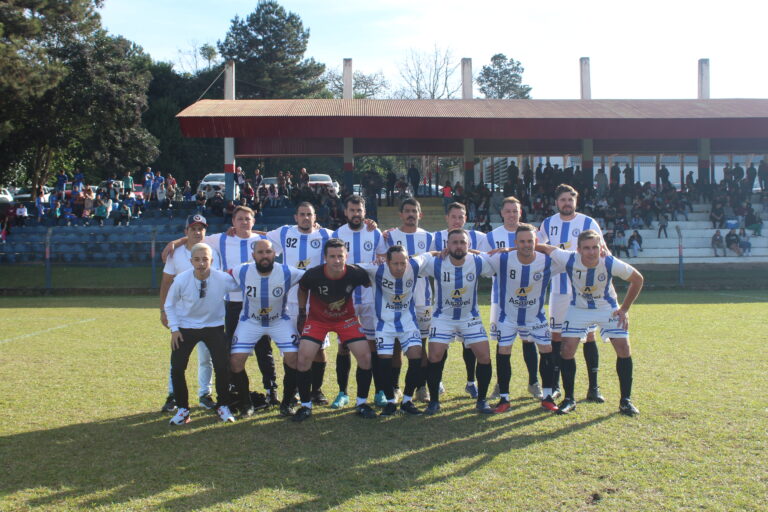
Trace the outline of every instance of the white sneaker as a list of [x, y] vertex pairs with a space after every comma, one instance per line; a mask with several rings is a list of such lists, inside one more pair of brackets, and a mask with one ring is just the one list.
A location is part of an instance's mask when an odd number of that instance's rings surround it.
[[395, 388], [394, 393], [395, 402], [399, 404], [402, 399], [403, 395], [403, 393], [400, 388]]
[[442, 395], [446, 393], [446, 390], [444, 386], [442, 381], [441, 380], [439, 387], [439, 395]]
[[178, 408], [177, 412], [171, 419], [169, 423], [171, 425], [181, 425], [191, 422], [189, 417], [190, 413], [189, 409], [185, 408]]
[[425, 403], [430, 401], [430, 394], [428, 388], [425, 386], [421, 386], [423, 387], [418, 388], [416, 392], [416, 400], [420, 401], [421, 402], [425, 402]]
[[232, 414], [228, 406], [221, 406], [217, 408], [217, 413], [220, 418], [222, 422], [235, 422], [235, 418]]
[[542, 392], [539, 382], [536, 382], [536, 383], [529, 385], [528, 388], [529, 393], [537, 400], [541, 401], [544, 398]]

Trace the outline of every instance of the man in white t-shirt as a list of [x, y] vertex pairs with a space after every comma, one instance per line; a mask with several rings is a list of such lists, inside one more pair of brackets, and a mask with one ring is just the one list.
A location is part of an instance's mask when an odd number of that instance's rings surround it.
[[[164, 267], [160, 287], [161, 322], [164, 327], [169, 328], [168, 321], [164, 307], [166, 297], [176, 275], [191, 268], [191, 248], [204, 240], [207, 227], [207, 220], [200, 213], [188, 217], [186, 221], [185, 234], [187, 239], [185, 245], [174, 251], [172, 255], [167, 258]], [[212, 409], [216, 406], [211, 395], [212, 387], [213, 365], [210, 353], [205, 344], [199, 344], [197, 348], [198, 352], [198, 393], [200, 405], [208, 409]], [[172, 412], [176, 410], [177, 406], [174, 393], [172, 380], [169, 376], [168, 396], [161, 412]], [[221, 267], [220, 262], [217, 257], [213, 256], [211, 266], [218, 271]]]
[[[612, 256], [601, 256], [602, 238], [595, 230], [582, 231], [577, 240], [577, 252], [567, 251], [548, 245], [538, 244], [536, 250], [550, 255], [555, 262], [565, 266], [565, 272], [572, 286], [571, 300], [562, 325], [561, 365], [564, 399], [558, 406], [558, 414], [567, 414], [575, 410], [574, 385], [576, 370], [574, 356], [580, 340], [585, 337], [591, 326], [595, 325], [599, 328], [603, 340], [610, 340], [617, 354], [616, 368], [619, 380], [621, 396], [619, 412], [632, 417], [640, 412], [631, 402], [633, 367], [628, 334], [628, 312], [642, 289], [643, 277], [635, 268]], [[612, 283], [613, 276], [629, 281], [629, 286], [623, 301], [620, 305]]]

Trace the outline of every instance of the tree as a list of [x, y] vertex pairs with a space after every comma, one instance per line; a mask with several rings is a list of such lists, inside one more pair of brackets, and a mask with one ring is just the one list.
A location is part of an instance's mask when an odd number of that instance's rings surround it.
[[215, 61], [218, 54], [216, 48], [210, 44], [206, 43], [200, 47], [199, 52], [202, 58], [206, 61], [208, 65], [208, 69], [210, 69]]
[[[389, 87], [389, 84], [381, 71], [371, 74], [366, 74], [356, 70], [353, 74], [353, 97], [358, 99], [375, 98], [380, 97], [385, 94]], [[337, 70], [329, 70], [322, 76], [327, 88], [331, 93], [334, 98], [343, 98], [343, 75]]]
[[219, 53], [225, 61], [232, 60], [236, 62], [237, 95], [239, 99], [256, 98], [298, 98], [316, 95], [324, 89], [321, 77], [326, 67], [312, 58], [304, 59], [309, 37], [309, 29], [304, 29], [300, 16], [287, 11], [274, 0], [260, 0], [255, 11], [244, 20], [236, 15], [224, 40], [217, 43]]
[[486, 98], [497, 99], [530, 99], [530, 95], [531, 87], [522, 84], [522, 76], [524, 69], [519, 61], [507, 57], [503, 54], [495, 54], [491, 59], [490, 65], [483, 66], [476, 80], [480, 90]]
[[461, 85], [456, 75], [458, 64], [454, 62], [450, 49], [442, 49], [435, 45], [432, 52], [424, 53], [411, 49], [400, 67], [400, 75], [406, 85], [395, 93], [396, 97], [408, 99], [452, 99], [460, 89]]

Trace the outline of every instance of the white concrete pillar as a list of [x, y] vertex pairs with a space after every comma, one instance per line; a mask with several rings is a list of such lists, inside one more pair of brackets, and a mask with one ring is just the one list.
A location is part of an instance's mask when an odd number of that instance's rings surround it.
[[343, 99], [353, 99], [353, 77], [352, 58], [344, 58], [343, 61]]
[[589, 57], [581, 57], [580, 60], [580, 91], [582, 100], [591, 100], [591, 88], [590, 65], [590, 61]]
[[710, 72], [709, 59], [699, 59], [698, 64], [698, 99], [710, 99]]
[[[347, 190], [352, 191], [354, 180], [353, 172], [354, 170], [353, 139], [349, 137], [343, 138], [343, 182], [344, 186]], [[343, 94], [342, 98], [345, 100], [353, 100], [353, 70], [351, 57], [343, 59]]]
[[[224, 161], [225, 183], [225, 191], [224, 196], [227, 201], [235, 199], [235, 184], [234, 175], [236, 167], [235, 156], [235, 142], [234, 138], [224, 138]], [[225, 65], [224, 96], [224, 100], [235, 100], [235, 65], [234, 61], [227, 61]]]
[[472, 60], [469, 58], [462, 58], [461, 63], [462, 94], [462, 99], [473, 99], [473, 88], [472, 65]]
[[[474, 171], [474, 162], [475, 158], [474, 147], [474, 139], [463, 139], [464, 155], [464, 186], [468, 187], [474, 184], [475, 180]], [[472, 60], [469, 58], [462, 58], [461, 63], [462, 93], [462, 100], [472, 100], [473, 98]]]

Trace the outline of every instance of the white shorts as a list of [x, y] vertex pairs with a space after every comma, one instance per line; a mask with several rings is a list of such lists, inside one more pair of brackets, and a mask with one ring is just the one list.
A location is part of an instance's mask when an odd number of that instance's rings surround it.
[[422, 346], [421, 335], [419, 330], [415, 328], [411, 329], [406, 326], [403, 332], [397, 332], [393, 329], [384, 329], [380, 331], [375, 331], [375, 335], [376, 349], [378, 354], [393, 355], [394, 351], [395, 341], [399, 340], [403, 354], [410, 348], [416, 346]]
[[551, 346], [551, 335], [548, 325], [545, 320], [544, 322], [528, 323], [522, 326], [511, 322], [503, 322], [496, 324], [496, 330], [491, 332], [500, 346], [512, 346], [518, 335], [523, 341], [533, 342], [538, 345]]
[[430, 328], [432, 321], [432, 307], [416, 306], [415, 308], [416, 318], [421, 337], [423, 339], [428, 337], [430, 333]]
[[628, 331], [623, 329], [618, 328], [618, 317], [613, 316], [613, 310], [605, 309], [598, 309], [594, 310], [571, 307], [569, 310], [563, 323], [562, 336], [584, 338], [587, 332], [591, 326], [596, 326], [600, 328], [600, 334], [604, 342], [612, 338], [624, 338], [629, 339]]
[[272, 339], [282, 353], [297, 352], [298, 348], [298, 334], [294, 322], [290, 320], [280, 320], [274, 321], [272, 326], [263, 326], [258, 322], [251, 320], [239, 321], [232, 339], [231, 353], [252, 353], [256, 344], [262, 336], [267, 335]]
[[[289, 300], [286, 306], [287, 313], [294, 325], [298, 316], [298, 302], [292, 302]], [[327, 349], [330, 345], [329, 337], [327, 334], [320, 349]]]
[[488, 340], [487, 334], [480, 317], [475, 317], [470, 319], [460, 320], [447, 319], [442, 317], [432, 318], [432, 323], [429, 335], [429, 343], [441, 343], [448, 344], [456, 338], [460, 339], [465, 346]]
[[376, 317], [373, 303], [368, 303], [364, 304], [355, 304], [354, 306], [360, 325], [361, 330], [368, 340], [373, 340], [375, 336]]
[[[549, 325], [551, 333], [562, 333], [562, 325], [570, 308], [571, 295], [567, 294], [560, 294], [550, 293], [549, 308]], [[588, 332], [595, 332], [596, 327], [593, 325], [588, 328]], [[582, 337], [586, 338], [586, 334]]]

